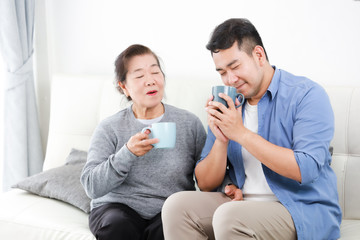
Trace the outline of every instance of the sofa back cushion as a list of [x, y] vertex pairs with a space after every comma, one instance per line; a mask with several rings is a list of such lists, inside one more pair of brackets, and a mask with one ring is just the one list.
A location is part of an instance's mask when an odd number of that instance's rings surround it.
[[52, 80], [51, 91], [50, 119], [48, 141], [46, 149], [46, 155], [43, 167], [44, 171], [56, 167], [62, 166], [65, 162], [67, 156], [70, 152], [72, 148], [87, 151], [89, 146], [90, 139], [95, 128], [98, 124], [100, 120], [115, 113], [121, 109], [127, 106], [128, 102], [126, 98], [119, 94], [115, 88], [111, 76], [79, 76], [55, 75]]
[[334, 148], [332, 166], [337, 176], [339, 197], [344, 219], [360, 219], [360, 190], [359, 192], [360, 186], [360, 87], [326, 87], [335, 115], [335, 133], [331, 144]]

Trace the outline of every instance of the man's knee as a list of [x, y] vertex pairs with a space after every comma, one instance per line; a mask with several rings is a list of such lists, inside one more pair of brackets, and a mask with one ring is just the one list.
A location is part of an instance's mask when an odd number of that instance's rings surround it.
[[234, 202], [230, 202], [221, 205], [217, 209], [214, 214], [212, 223], [216, 239], [232, 239], [240, 236], [245, 239], [249, 238], [250, 239], [254, 238], [255, 234], [253, 230], [247, 227], [246, 220], [247, 216], [240, 216], [234, 212]]
[[191, 202], [192, 195], [191, 197], [192, 192], [188, 191], [184, 191], [182, 192], [178, 192], [173, 194], [169, 197], [168, 197], [163, 206], [162, 211], [162, 216], [163, 222], [174, 221], [180, 216], [183, 215], [186, 210], [189, 206], [189, 202]]
[[214, 213], [212, 223], [215, 234], [217, 232], [224, 232], [231, 231], [231, 229], [229, 229], [233, 224], [233, 220], [232, 218], [233, 214], [232, 209], [230, 206], [230, 204], [226, 204], [226, 203], [218, 207]]

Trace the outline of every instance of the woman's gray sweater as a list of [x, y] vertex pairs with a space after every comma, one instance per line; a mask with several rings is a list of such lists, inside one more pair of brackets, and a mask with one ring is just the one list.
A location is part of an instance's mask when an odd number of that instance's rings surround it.
[[164, 201], [173, 193], [184, 190], [194, 190], [194, 184], [193, 175], [195, 164], [199, 158], [206, 139], [206, 133], [202, 124], [198, 117], [188, 111], [164, 104], [165, 112], [161, 122], [175, 122], [177, 134], [175, 149], [153, 149], [139, 158], [129, 151], [126, 144], [130, 137], [139, 132], [146, 126], [138, 121], [134, 116], [131, 106], [102, 121], [94, 131], [89, 149], [87, 162], [82, 171], [81, 182], [87, 194], [92, 199], [91, 210], [104, 204], [117, 202], [125, 204], [133, 209], [146, 219], [150, 219], [160, 212]]

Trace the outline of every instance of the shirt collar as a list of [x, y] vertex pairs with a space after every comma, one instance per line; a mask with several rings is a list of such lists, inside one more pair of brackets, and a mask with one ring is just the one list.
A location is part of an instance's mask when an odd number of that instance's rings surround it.
[[280, 75], [280, 70], [273, 66], [273, 67], [275, 71], [273, 77], [269, 86], [267, 90], [270, 94], [272, 101], [276, 95], [277, 92], [279, 87]]

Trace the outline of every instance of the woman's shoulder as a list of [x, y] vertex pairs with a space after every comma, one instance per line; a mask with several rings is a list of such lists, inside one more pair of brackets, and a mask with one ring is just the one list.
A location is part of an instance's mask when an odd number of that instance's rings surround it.
[[195, 114], [189, 111], [188, 110], [173, 106], [174, 105], [164, 104], [165, 106], [165, 111], [168, 112], [169, 115], [173, 115], [175, 114], [180, 117], [181, 116], [183, 116], [189, 118], [198, 118]]
[[180, 123], [185, 125], [194, 129], [204, 129], [203, 125], [200, 119], [197, 115], [193, 113], [188, 110], [177, 107], [170, 105], [165, 105], [166, 117], [166, 121], [172, 121]]
[[125, 109], [120, 110], [114, 114], [106, 117], [100, 121], [99, 125], [105, 126], [112, 125], [114, 123], [118, 124], [120, 120], [121, 121], [124, 121], [125, 119], [129, 119], [129, 112], [128, 108], [123, 108]]

